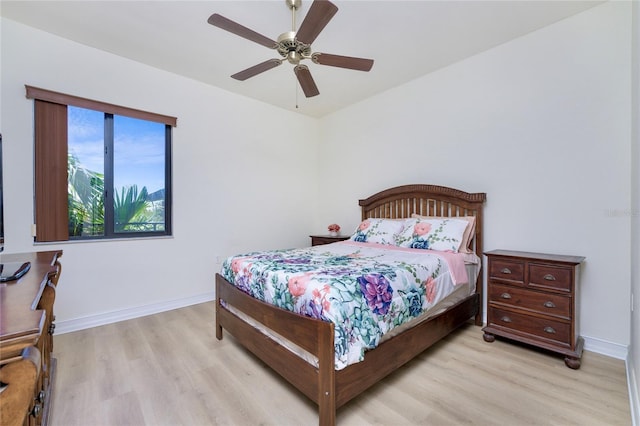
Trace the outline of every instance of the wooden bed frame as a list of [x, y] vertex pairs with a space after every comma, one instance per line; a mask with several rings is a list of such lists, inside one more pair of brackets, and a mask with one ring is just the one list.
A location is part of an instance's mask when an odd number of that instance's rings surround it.
[[[476, 292], [440, 314], [411, 328], [381, 344], [376, 348], [367, 352], [363, 361], [336, 371], [334, 365], [334, 324], [292, 313], [255, 299], [241, 291], [217, 274], [216, 279], [216, 338], [221, 341], [223, 328], [233, 335], [239, 343], [254, 354], [318, 405], [320, 425], [335, 425], [337, 409], [474, 317], [476, 325], [482, 325], [482, 301], [483, 281], [480, 273], [476, 285]], [[473, 249], [482, 260], [482, 207], [486, 197], [486, 193], [469, 193], [446, 187], [430, 185], [406, 185], [385, 190], [358, 202], [362, 209], [362, 218], [408, 218], [414, 213], [431, 216], [476, 216], [476, 228]], [[244, 321], [227, 309], [221, 300], [306, 350], [318, 358], [318, 367], [312, 365]]]

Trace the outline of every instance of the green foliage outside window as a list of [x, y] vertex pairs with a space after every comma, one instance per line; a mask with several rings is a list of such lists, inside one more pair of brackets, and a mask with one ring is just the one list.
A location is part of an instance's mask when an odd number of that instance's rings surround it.
[[[69, 219], [69, 237], [94, 236], [104, 236], [104, 175], [82, 167], [75, 156], [68, 155], [68, 197]], [[146, 186], [139, 191], [136, 184], [126, 187], [122, 187], [120, 192], [114, 192], [114, 232], [140, 232], [165, 230], [162, 222], [164, 215], [164, 201], [153, 201], [149, 195]]]

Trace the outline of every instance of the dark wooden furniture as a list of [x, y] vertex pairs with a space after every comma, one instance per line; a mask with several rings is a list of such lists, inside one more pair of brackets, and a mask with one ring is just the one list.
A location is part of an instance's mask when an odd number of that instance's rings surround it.
[[485, 341], [492, 342], [499, 336], [532, 345], [564, 355], [565, 364], [572, 369], [579, 369], [584, 342], [578, 334], [578, 295], [579, 267], [585, 257], [500, 250], [495, 250], [485, 253], [488, 259], [487, 326], [483, 328]]
[[[364, 360], [340, 370], [334, 370], [334, 324], [325, 322], [286, 311], [253, 298], [241, 291], [217, 274], [216, 279], [216, 338], [223, 339], [223, 328], [233, 335], [238, 342], [257, 356], [319, 406], [319, 425], [335, 425], [337, 409], [472, 318], [478, 326], [482, 324], [482, 273], [478, 278], [476, 292], [444, 312], [388, 340], [366, 353]], [[409, 218], [413, 213], [436, 216], [477, 216], [477, 222], [473, 247], [478, 255], [482, 256], [482, 208], [486, 197], [485, 193], [469, 193], [445, 187], [429, 185], [407, 185], [386, 190], [359, 201], [363, 218]], [[318, 366], [311, 365], [235, 315], [228, 308], [229, 304], [263, 325], [306, 350], [318, 358]]]
[[[18, 280], [0, 283], [0, 366], [5, 366], [13, 362], [23, 361], [26, 353], [35, 348], [38, 353], [39, 372], [29, 411], [24, 413], [24, 424], [33, 425], [47, 424], [56, 366], [56, 360], [52, 358], [54, 321], [53, 306], [55, 298], [55, 290], [61, 271], [59, 259], [62, 255], [62, 250], [17, 254], [5, 254], [0, 257], [0, 263], [19, 262], [31, 262], [31, 269]], [[4, 391], [0, 396], [0, 405], [2, 402]]]
[[33, 346], [23, 349], [21, 360], [16, 360], [0, 366], [0, 381], [3, 387], [2, 393], [0, 395], [0, 425], [5, 426], [20, 426], [35, 424], [36, 417], [27, 415], [33, 410], [34, 402], [34, 391], [37, 387], [40, 374], [41, 359], [39, 350]]
[[349, 239], [349, 236], [344, 236], [340, 235], [336, 236], [328, 235], [310, 235], [311, 241], [311, 245], [314, 246], [328, 244], [336, 242], [343, 241]]

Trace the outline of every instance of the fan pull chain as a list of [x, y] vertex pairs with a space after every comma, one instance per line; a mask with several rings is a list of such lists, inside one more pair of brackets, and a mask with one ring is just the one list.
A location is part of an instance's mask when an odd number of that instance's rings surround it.
[[294, 82], [295, 86], [295, 108], [297, 109], [299, 108], [298, 101], [298, 95], [299, 91], [298, 90], [298, 86], [297, 82]]

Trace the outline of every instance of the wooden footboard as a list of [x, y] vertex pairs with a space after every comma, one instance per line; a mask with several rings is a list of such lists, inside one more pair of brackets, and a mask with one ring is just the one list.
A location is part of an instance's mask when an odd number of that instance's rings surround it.
[[[232, 285], [220, 275], [216, 273], [216, 337], [221, 340], [223, 328], [233, 335], [241, 344], [264, 362], [319, 406], [319, 419], [321, 425], [334, 425], [336, 406], [334, 353], [334, 324], [302, 316], [270, 305], [249, 296]], [[318, 358], [318, 368], [299, 357], [235, 315], [224, 306], [228, 304], [294, 343]]]
[[[334, 362], [334, 324], [298, 315], [260, 301], [243, 293], [217, 273], [216, 278], [216, 337], [222, 340], [222, 328], [232, 334], [240, 344], [250, 351], [318, 405], [320, 426], [335, 425], [337, 409], [403, 365], [475, 316], [479, 309], [479, 295], [475, 293], [444, 312], [388, 340], [373, 350], [367, 352], [364, 360], [336, 372]], [[318, 358], [317, 368], [253, 327], [226, 308], [228, 304], [306, 350]]]

